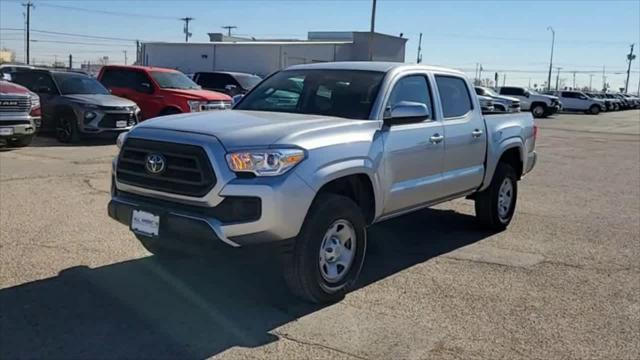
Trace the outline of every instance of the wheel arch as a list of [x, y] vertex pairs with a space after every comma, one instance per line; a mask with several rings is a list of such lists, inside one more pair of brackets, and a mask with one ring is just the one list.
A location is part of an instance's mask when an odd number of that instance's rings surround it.
[[523, 165], [524, 167], [526, 153], [523, 140], [519, 137], [512, 137], [504, 140], [500, 143], [497, 150], [490, 153], [488, 155], [485, 174], [482, 185], [479, 190], [481, 191], [487, 188], [490, 184], [498, 164], [501, 162], [507, 162], [513, 166], [520, 180], [523, 173]]
[[339, 172], [333, 173], [324, 179], [326, 180], [318, 186], [314, 200], [322, 193], [332, 193], [348, 197], [356, 203], [361, 209], [368, 225], [373, 223], [380, 209], [377, 192], [377, 183], [373, 178], [371, 173], [361, 168], [350, 168]]

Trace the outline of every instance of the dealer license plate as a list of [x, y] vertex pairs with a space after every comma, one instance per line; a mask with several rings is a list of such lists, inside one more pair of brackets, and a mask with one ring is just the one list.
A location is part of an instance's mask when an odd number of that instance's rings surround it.
[[127, 121], [121, 120], [123, 121], [116, 121], [116, 127], [118, 128], [122, 128], [127, 126]]
[[14, 133], [14, 129], [12, 128], [6, 127], [4, 128], [0, 128], [0, 135], [13, 135]]
[[139, 210], [133, 210], [131, 220], [131, 230], [137, 233], [148, 236], [158, 236], [159, 232], [160, 216], [147, 212]]

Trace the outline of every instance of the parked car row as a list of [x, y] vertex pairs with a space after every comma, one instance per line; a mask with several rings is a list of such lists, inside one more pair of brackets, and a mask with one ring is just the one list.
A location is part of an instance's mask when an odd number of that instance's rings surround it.
[[[69, 143], [77, 142], [81, 137], [117, 134], [128, 131], [139, 122], [154, 117], [182, 113], [228, 109], [232, 106], [232, 97], [244, 94], [262, 79], [258, 76], [240, 73], [220, 72], [196, 73], [193, 80], [177, 70], [153, 67], [135, 66], [104, 66], [96, 78], [80, 72], [13, 65], [3, 65], [0, 69], [1, 78], [12, 82], [3, 81], [0, 108], [0, 137], [12, 145], [27, 145], [37, 130], [54, 133], [59, 141]], [[23, 116], [29, 116], [30, 127], [22, 123], [28, 120]], [[37, 116], [30, 113], [34, 105], [37, 112]], [[28, 104], [21, 99], [31, 99]], [[40, 123], [40, 108], [43, 117]]]

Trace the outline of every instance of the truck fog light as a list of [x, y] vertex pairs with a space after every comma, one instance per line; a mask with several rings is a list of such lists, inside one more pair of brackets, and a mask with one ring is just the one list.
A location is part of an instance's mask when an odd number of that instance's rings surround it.
[[85, 111], [84, 117], [85, 121], [90, 121], [94, 119], [97, 116], [95, 112], [91, 111], [87, 111], [86, 113]]

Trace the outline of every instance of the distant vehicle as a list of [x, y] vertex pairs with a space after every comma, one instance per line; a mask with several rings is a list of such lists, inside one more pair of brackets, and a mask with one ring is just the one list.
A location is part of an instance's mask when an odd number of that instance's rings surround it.
[[606, 111], [606, 105], [604, 101], [590, 96], [580, 91], [557, 91], [553, 95], [558, 96], [563, 105], [563, 110], [574, 111], [581, 111], [596, 115], [602, 111]]
[[12, 146], [19, 147], [28, 146], [36, 133], [37, 125], [40, 121], [40, 103], [37, 95], [24, 87], [4, 80], [0, 80], [0, 142]]
[[213, 72], [196, 72], [192, 77], [194, 81], [204, 89], [221, 92], [226, 94], [232, 97], [236, 95], [244, 94], [247, 92], [263, 79], [259, 76], [245, 73], [235, 72], [224, 72], [217, 71]]
[[12, 81], [24, 86], [39, 95], [42, 108], [42, 131], [54, 131], [58, 140], [65, 143], [74, 143], [84, 136], [94, 136], [106, 134], [115, 134], [129, 130], [138, 123], [139, 108], [131, 101], [113, 95], [95, 79], [84, 74], [62, 71], [55, 71], [40, 69], [28, 69], [11, 73]]
[[606, 98], [603, 94], [591, 92], [585, 92], [585, 94], [592, 98], [597, 99], [603, 101], [605, 105], [606, 111], [611, 111], [615, 110], [615, 107], [611, 99]]
[[523, 87], [509, 87], [500, 87], [497, 92], [501, 95], [505, 95], [510, 97], [514, 97], [520, 100], [521, 109], [524, 111], [529, 111], [537, 118], [545, 117], [553, 114], [559, 111], [563, 107], [557, 96], [540, 94], [533, 90], [530, 90]]
[[4, 64], [0, 65], [0, 78], [1, 78], [6, 74], [10, 74], [18, 71], [29, 70], [38, 69], [35, 67], [30, 65], [14, 64]]
[[97, 79], [114, 94], [134, 101], [141, 109], [143, 120], [159, 116], [200, 111], [229, 109], [231, 105], [231, 97], [222, 93], [203, 89], [181, 72], [176, 70], [156, 67], [108, 65], [102, 67]]
[[535, 148], [537, 130], [530, 113], [483, 115], [470, 81], [460, 71], [416, 65], [362, 61], [323, 63], [292, 66], [265, 79], [235, 105], [234, 110], [158, 118], [138, 126], [118, 138], [119, 152], [112, 165], [112, 187], [108, 215], [129, 228], [147, 250], [159, 256], [187, 250], [203, 253], [214, 242], [236, 247], [276, 242], [287, 248], [283, 253], [284, 276], [293, 293], [311, 302], [339, 301], [357, 282], [366, 254], [368, 225], [450, 200], [464, 197], [475, 200], [475, 212], [480, 224], [495, 231], [505, 230], [515, 213], [519, 179], [533, 169], [537, 159]]
[[634, 108], [640, 108], [640, 97], [629, 94], [620, 94], [623, 96], [629, 101], [633, 109]]
[[615, 111], [616, 110], [622, 110], [624, 106], [624, 105], [621, 99], [620, 99], [613, 94], [611, 93], [602, 93], [602, 96], [607, 99], [609, 99], [612, 103]]
[[488, 96], [485, 96], [480, 95], [476, 96], [478, 97], [481, 109], [483, 113], [490, 113], [495, 111], [494, 103], [492, 98]]
[[477, 86], [475, 88], [475, 94], [492, 98], [495, 111], [510, 112], [520, 112], [520, 100], [514, 97], [502, 96], [498, 94], [490, 88]]
[[614, 97], [621, 101], [621, 105], [622, 109], [626, 110], [631, 109], [634, 107], [632, 101], [623, 95], [619, 93], [612, 94]]

